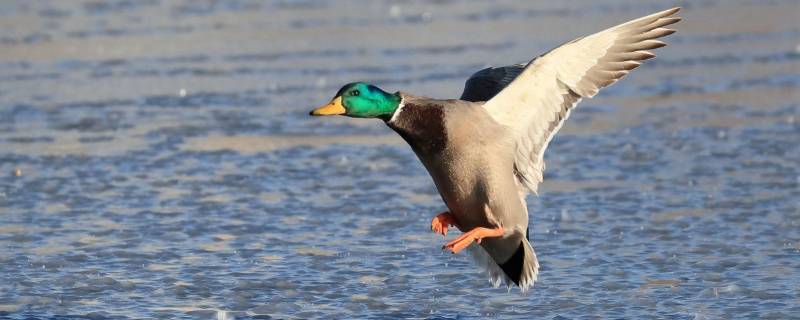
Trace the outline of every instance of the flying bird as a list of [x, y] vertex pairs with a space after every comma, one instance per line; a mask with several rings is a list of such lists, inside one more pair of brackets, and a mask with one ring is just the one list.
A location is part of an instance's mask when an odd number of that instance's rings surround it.
[[649, 51], [667, 45], [657, 39], [676, 32], [665, 27], [682, 20], [673, 16], [681, 8], [673, 8], [624, 23], [589, 36], [577, 38], [533, 59], [528, 63], [482, 69], [468, 79], [460, 99], [443, 100], [411, 95], [404, 92], [389, 93], [373, 85], [362, 82], [350, 83], [342, 87], [328, 104], [311, 111], [313, 116], [338, 115], [359, 118], [378, 118], [395, 131], [409, 144], [429, 173], [448, 210], [437, 215], [431, 220], [431, 230], [445, 236], [452, 225], [464, 233], [446, 244], [442, 248], [456, 254], [469, 247], [477, 262], [486, 269], [494, 286], [515, 284], [525, 293], [537, 280], [539, 264], [528, 233], [529, 217], [525, 198], [528, 192], [536, 193], [545, 167], [543, 155], [548, 145], [580, 100], [595, 96], [599, 90], [614, 83], [655, 55]]

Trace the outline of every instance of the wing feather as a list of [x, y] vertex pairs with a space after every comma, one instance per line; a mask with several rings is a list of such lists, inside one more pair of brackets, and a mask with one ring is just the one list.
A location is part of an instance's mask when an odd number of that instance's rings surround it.
[[465, 83], [465, 87], [460, 99], [474, 102], [483, 101], [487, 101], [502, 90], [518, 76], [524, 70], [525, 64], [516, 64], [513, 65], [495, 68], [491, 67], [483, 69], [473, 74]]
[[487, 111], [497, 122], [509, 127], [518, 135], [515, 159], [515, 173], [519, 180], [528, 190], [535, 192], [543, 178], [544, 163], [543, 155], [551, 139], [564, 123], [573, 108], [584, 98], [592, 98], [601, 89], [614, 83], [639, 66], [642, 61], [656, 57], [650, 50], [662, 48], [667, 44], [655, 39], [672, 34], [675, 30], [662, 28], [680, 21], [679, 17], [670, 17], [681, 9], [673, 8], [624, 23], [589, 36], [576, 39], [556, 48], [532, 61], [503, 89], [484, 104]]

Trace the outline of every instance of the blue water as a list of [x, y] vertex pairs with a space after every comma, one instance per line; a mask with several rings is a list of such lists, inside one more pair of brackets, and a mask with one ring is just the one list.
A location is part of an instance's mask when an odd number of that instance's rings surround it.
[[308, 110], [328, 101], [342, 84], [361, 79], [385, 88], [438, 97], [457, 97], [464, 79], [485, 65], [521, 62], [571, 38], [670, 6], [660, 1], [594, 1], [564, 3], [438, 1], [434, 3], [383, 1], [144, 1], [7, 1], [0, 4], [0, 317], [11, 318], [397, 318], [466, 319], [575, 318], [788, 319], [800, 316], [800, 31], [796, 1], [698, 1], [684, 4], [683, 21], [656, 58], [595, 98], [582, 103], [546, 152], [547, 170], [539, 196], [529, 196], [531, 238], [541, 264], [539, 280], [528, 294], [493, 288], [466, 255], [441, 252], [445, 239], [429, 231], [430, 219], [445, 208], [426, 172], [405, 143], [376, 120], [307, 117]]

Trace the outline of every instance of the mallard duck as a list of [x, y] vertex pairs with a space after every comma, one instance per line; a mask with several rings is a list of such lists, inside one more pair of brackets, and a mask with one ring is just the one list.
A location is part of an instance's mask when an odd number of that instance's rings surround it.
[[532, 287], [538, 276], [539, 263], [529, 240], [528, 224], [529, 220], [525, 197], [528, 192], [536, 193], [545, 167], [543, 155], [549, 143], [581, 99], [594, 97], [599, 90], [616, 82], [643, 61], [655, 57], [649, 50], [666, 46], [664, 42], [655, 39], [669, 35], [676, 31], [664, 27], [680, 21], [680, 17], [671, 17], [681, 8], [673, 8], [624, 23], [592, 35], [572, 40], [526, 63], [479, 70], [468, 79], [460, 99], [441, 100], [417, 96], [402, 92], [389, 93], [373, 85], [361, 82], [350, 83], [342, 87], [328, 104], [311, 111], [314, 116], [341, 115], [358, 118], [378, 118], [399, 134], [411, 147], [429, 173], [448, 210], [437, 215], [431, 220], [431, 230], [445, 236], [452, 225], [464, 233], [444, 245], [443, 249], [456, 254], [469, 247], [477, 261], [485, 267], [495, 288], [503, 282], [510, 288], [514, 283], [524, 292]]

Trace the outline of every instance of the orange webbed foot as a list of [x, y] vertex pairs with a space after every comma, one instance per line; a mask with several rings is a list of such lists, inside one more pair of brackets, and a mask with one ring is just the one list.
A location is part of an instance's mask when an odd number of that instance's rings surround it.
[[450, 250], [454, 254], [460, 252], [474, 242], [480, 243], [483, 238], [492, 237], [499, 237], [503, 235], [504, 231], [502, 227], [495, 228], [493, 229], [481, 227], [477, 227], [463, 234], [459, 237], [451, 241], [442, 247], [443, 250]]
[[434, 217], [431, 222], [431, 229], [436, 233], [446, 236], [449, 225], [455, 225], [454, 218], [449, 212], [443, 212]]

